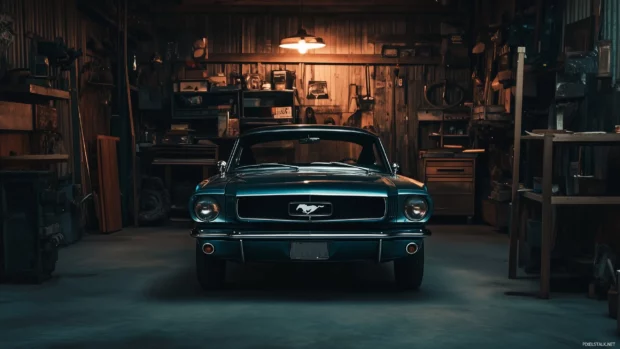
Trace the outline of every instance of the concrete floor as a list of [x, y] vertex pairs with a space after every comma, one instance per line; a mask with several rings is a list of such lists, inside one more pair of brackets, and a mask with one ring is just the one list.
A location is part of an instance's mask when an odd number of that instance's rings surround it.
[[587, 299], [585, 293], [555, 293], [549, 301], [524, 297], [506, 296], [503, 292], [536, 290], [536, 280], [507, 280], [507, 236], [481, 226], [433, 226], [434, 235], [428, 240], [426, 269], [423, 287], [418, 293], [403, 293], [393, 290], [391, 265], [233, 265], [228, 271], [228, 290], [206, 295], [200, 291], [194, 276], [194, 245], [185, 228], [128, 229], [109, 236], [88, 236], [77, 244], [62, 250], [54, 279], [41, 285], [0, 285], [0, 348], [283, 348], [503, 348], [578, 348], [585, 342], [607, 342], [616, 340], [615, 321], [606, 317], [607, 303]]

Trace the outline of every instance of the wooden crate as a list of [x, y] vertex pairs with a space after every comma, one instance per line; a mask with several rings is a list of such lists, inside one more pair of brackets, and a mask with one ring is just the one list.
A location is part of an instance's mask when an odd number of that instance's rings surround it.
[[498, 230], [503, 230], [507, 228], [509, 223], [510, 207], [509, 202], [501, 202], [491, 199], [487, 199], [482, 201], [482, 217], [484, 222], [494, 227]]
[[28, 104], [0, 101], [0, 130], [23, 131], [33, 131], [33, 105]]

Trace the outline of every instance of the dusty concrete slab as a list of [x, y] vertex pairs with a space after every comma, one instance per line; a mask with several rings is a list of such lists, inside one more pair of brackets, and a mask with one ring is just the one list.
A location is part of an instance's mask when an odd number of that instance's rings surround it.
[[422, 290], [416, 293], [404, 293], [393, 290], [391, 265], [233, 265], [229, 268], [227, 290], [204, 295], [194, 279], [193, 241], [183, 228], [150, 228], [130, 229], [108, 236], [89, 236], [79, 243], [62, 250], [55, 278], [41, 285], [0, 285], [0, 348], [339, 348], [578, 348], [585, 342], [607, 342], [616, 340], [615, 321], [606, 317], [606, 303], [586, 299], [585, 292], [553, 294], [553, 299], [547, 301], [529, 298], [506, 296], [504, 292], [536, 290], [536, 280], [507, 280], [507, 237], [482, 226], [435, 226], [427, 245], [427, 267]]

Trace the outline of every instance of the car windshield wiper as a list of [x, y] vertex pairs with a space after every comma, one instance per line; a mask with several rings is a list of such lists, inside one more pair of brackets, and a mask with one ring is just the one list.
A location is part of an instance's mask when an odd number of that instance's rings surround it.
[[274, 167], [284, 167], [294, 169], [295, 171], [299, 171], [299, 167], [297, 166], [284, 164], [276, 163], [260, 163], [262, 164], [246, 165], [237, 167], [236, 170], [243, 169], [259, 168]]
[[312, 162], [311, 165], [332, 165], [348, 167], [363, 170], [368, 174], [372, 173], [370, 172], [372, 171], [368, 168], [354, 165], [342, 162]]

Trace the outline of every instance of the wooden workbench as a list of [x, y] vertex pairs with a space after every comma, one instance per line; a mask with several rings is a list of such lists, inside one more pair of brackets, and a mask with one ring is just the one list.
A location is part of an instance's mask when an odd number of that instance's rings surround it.
[[165, 183], [170, 191], [172, 182], [171, 173], [171, 166], [201, 166], [204, 178], [209, 177], [209, 168], [216, 166], [218, 159], [218, 146], [214, 144], [204, 145], [175, 144], [173, 145], [159, 145], [151, 147], [149, 150], [153, 155], [152, 165], [164, 166], [165, 170]]

